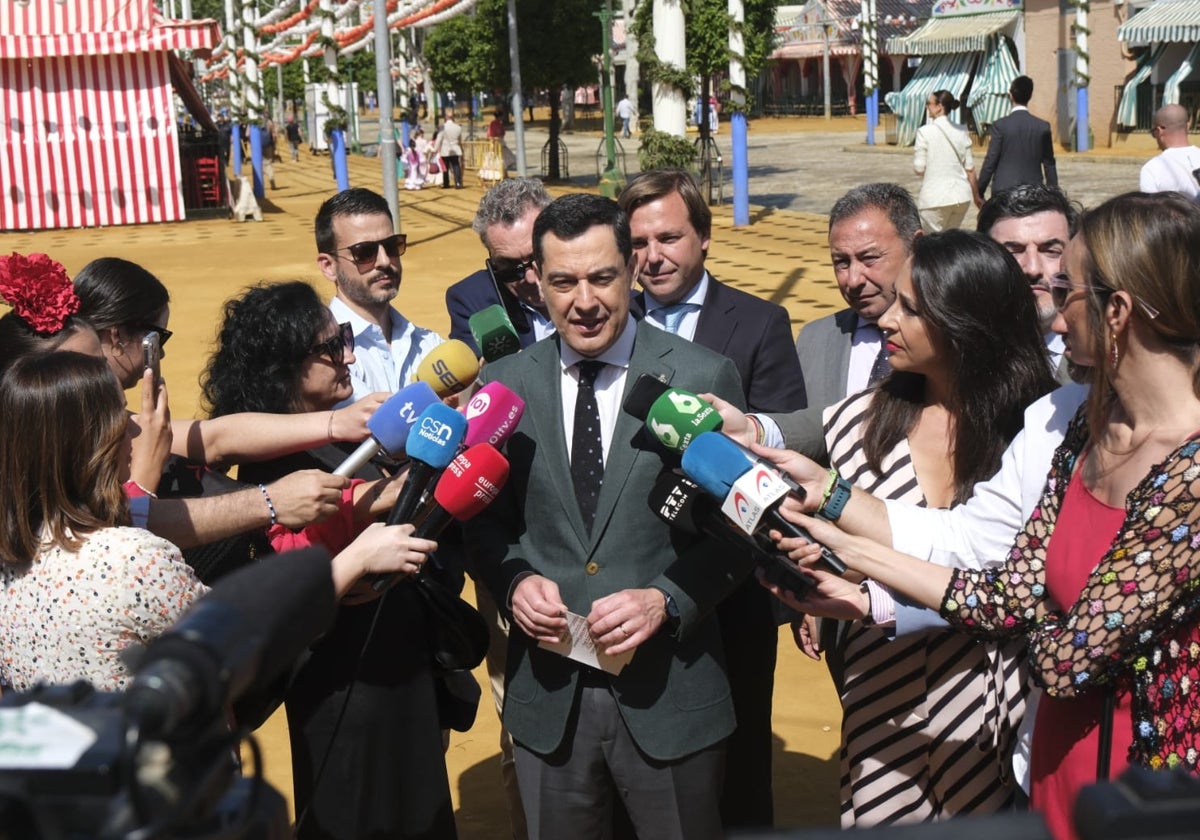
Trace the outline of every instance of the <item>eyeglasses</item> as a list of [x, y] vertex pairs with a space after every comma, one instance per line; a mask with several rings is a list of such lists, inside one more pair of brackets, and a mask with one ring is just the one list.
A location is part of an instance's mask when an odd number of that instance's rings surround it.
[[155, 332], [159, 337], [159, 341], [160, 347], [164, 347], [173, 334], [171, 330], [153, 325], [144, 325], [142, 328], [145, 333]]
[[485, 264], [497, 283], [506, 284], [514, 283], [523, 280], [527, 272], [534, 267], [534, 261], [518, 262], [508, 268], [498, 268], [491, 259], [486, 259]]
[[[1068, 275], [1064, 273], [1056, 273], [1049, 278], [1048, 286], [1052, 301], [1057, 310], [1061, 311], [1066, 305], [1071, 292], [1087, 290], [1102, 294], [1111, 295], [1115, 290], [1102, 285], [1091, 284], [1073, 285]], [[1150, 320], [1156, 319], [1159, 315], [1159, 311], [1133, 295], [1134, 301], [1138, 304]]]
[[328, 339], [316, 345], [309, 350], [309, 355], [326, 355], [334, 365], [340, 365], [344, 363], [346, 349], [354, 344], [353, 328], [349, 322], [338, 324], [338, 332]]
[[335, 250], [350, 252], [350, 258], [355, 264], [360, 274], [367, 273], [377, 264], [379, 249], [381, 246], [389, 259], [396, 259], [403, 255], [407, 248], [407, 239], [405, 234], [395, 234], [382, 240], [358, 242]]

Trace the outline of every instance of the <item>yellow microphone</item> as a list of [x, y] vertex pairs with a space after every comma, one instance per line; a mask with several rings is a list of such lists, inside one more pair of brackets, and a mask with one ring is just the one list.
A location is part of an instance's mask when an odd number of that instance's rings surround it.
[[435, 347], [424, 359], [415, 371], [414, 380], [418, 382], [424, 382], [431, 386], [441, 399], [458, 393], [473, 383], [480, 369], [479, 361], [474, 352], [466, 343], [456, 339], [451, 339]]

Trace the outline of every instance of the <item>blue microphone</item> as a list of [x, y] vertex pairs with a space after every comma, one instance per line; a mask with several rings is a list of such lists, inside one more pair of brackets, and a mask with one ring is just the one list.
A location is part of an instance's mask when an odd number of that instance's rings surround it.
[[387, 520], [387, 524], [393, 525], [411, 521], [417, 509], [422, 496], [436, 477], [454, 458], [467, 432], [468, 422], [461, 413], [439, 402], [434, 402], [425, 408], [409, 431], [406, 443], [406, 451], [411, 461], [407, 477]]
[[438, 402], [438, 398], [431, 386], [424, 382], [418, 382], [407, 386], [394, 394], [375, 410], [367, 423], [371, 436], [345, 461], [334, 470], [333, 475], [351, 476], [382, 451], [393, 457], [403, 455], [410, 430], [419, 415], [430, 405]]
[[[683, 471], [713, 497], [723, 500], [721, 511], [746, 534], [753, 535], [764, 527], [778, 530], [786, 536], [802, 538], [811, 543], [817, 543], [806, 530], [785, 519], [778, 510], [781, 500], [794, 490], [772, 466], [753, 458], [726, 436], [715, 432], [706, 432], [696, 437], [683, 453], [682, 464]], [[822, 546], [822, 560], [831, 570], [840, 575], [846, 573], [847, 567], [834, 553]]]

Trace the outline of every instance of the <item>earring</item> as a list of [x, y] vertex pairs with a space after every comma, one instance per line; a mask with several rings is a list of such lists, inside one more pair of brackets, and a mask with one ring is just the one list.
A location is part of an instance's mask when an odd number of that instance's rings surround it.
[[112, 345], [113, 348], [112, 352], [114, 356], [122, 356], [123, 354], [124, 343], [119, 341]]
[[1117, 337], [1114, 330], [1110, 334], [1111, 347], [1109, 360], [1111, 369], [1115, 373], [1118, 367], [1120, 358]]

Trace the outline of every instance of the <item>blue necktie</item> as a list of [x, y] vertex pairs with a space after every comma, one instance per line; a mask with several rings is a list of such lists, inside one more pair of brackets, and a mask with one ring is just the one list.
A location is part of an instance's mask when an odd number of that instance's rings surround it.
[[700, 309], [699, 304], [691, 303], [676, 303], [656, 310], [652, 313], [663, 326], [666, 331], [677, 335], [685, 315]]

